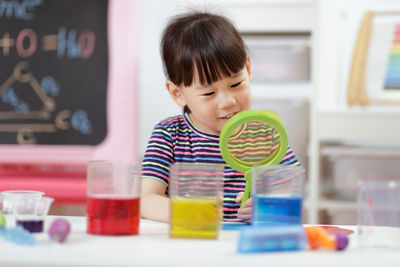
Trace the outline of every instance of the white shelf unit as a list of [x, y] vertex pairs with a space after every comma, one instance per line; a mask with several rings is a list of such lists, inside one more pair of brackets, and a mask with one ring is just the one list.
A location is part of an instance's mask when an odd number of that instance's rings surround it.
[[232, 19], [241, 32], [251, 33], [264, 32], [310, 32], [314, 25], [315, 9], [315, 4], [318, 0], [249, 0], [245, 1], [241, 0], [219, 0], [220, 4], [228, 17]]
[[[357, 203], [349, 201], [337, 200], [326, 198], [320, 198], [319, 208], [321, 209], [335, 211], [356, 211], [357, 207]], [[305, 208], [307, 209], [311, 208], [312, 204], [307, 201], [305, 201]]]
[[[320, 211], [351, 211], [355, 213], [357, 209], [356, 201], [356, 188], [355, 181], [345, 181], [345, 185], [341, 185], [342, 188], [350, 184], [351, 189], [347, 188], [347, 192], [354, 191], [353, 199], [349, 200], [342, 200], [337, 196], [330, 197], [325, 195], [322, 186], [326, 179], [336, 179], [333, 173], [328, 174], [326, 169], [334, 170], [338, 166], [330, 166], [330, 168], [326, 168], [327, 163], [334, 165], [335, 161], [355, 160], [359, 163], [363, 161], [374, 162], [391, 162], [391, 168], [392, 170], [396, 160], [400, 162], [400, 147], [398, 146], [400, 139], [400, 112], [395, 111], [389, 112], [366, 111], [364, 112], [318, 112], [313, 131], [311, 135], [310, 145], [309, 166], [308, 170], [309, 176], [309, 192], [305, 207], [308, 212], [308, 223], [321, 223], [318, 216]], [[368, 171], [358, 169], [360, 165], [355, 165], [347, 172], [354, 172], [356, 177], [352, 177], [352, 179], [358, 179]], [[373, 169], [382, 174], [382, 178], [386, 178], [388, 170], [379, 170], [379, 168], [387, 168], [388, 164], [377, 167], [378, 163], [368, 168]], [[333, 186], [332, 180], [329, 184]], [[345, 165], [349, 167], [350, 163]]]
[[312, 92], [311, 82], [302, 82], [280, 83], [257, 83], [253, 82], [251, 88], [252, 86], [252, 96], [255, 98], [273, 100], [290, 100], [294, 102], [300, 101], [301, 102], [309, 102], [311, 98], [311, 90]]
[[372, 157], [377, 159], [388, 158], [400, 158], [400, 106], [392, 106], [348, 107], [346, 103], [346, 87], [351, 61], [352, 50], [358, 29], [358, 21], [366, 10], [371, 8], [377, 10], [394, 8], [396, 2], [390, 1], [380, 1], [376, 4], [372, 1], [347, 1], [319, 0], [317, 11], [317, 22], [314, 30], [312, 71], [313, 81], [312, 103], [310, 116], [311, 130], [309, 147], [308, 184], [308, 194], [305, 204], [307, 219], [307, 223], [321, 223], [319, 216], [321, 211], [335, 212], [340, 211], [352, 211], [354, 216], [357, 209], [356, 202], [339, 200], [335, 197], [329, 198], [323, 194], [321, 182], [328, 176], [323, 166], [323, 159], [329, 157]]

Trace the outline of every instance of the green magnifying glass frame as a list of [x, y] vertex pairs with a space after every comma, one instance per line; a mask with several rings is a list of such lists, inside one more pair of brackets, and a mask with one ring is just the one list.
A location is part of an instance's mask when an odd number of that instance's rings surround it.
[[[228, 165], [239, 172], [244, 173], [246, 182], [244, 193], [241, 202], [241, 208], [244, 202], [251, 197], [251, 178], [252, 174], [251, 170], [253, 165], [275, 165], [279, 164], [286, 154], [288, 147], [288, 138], [286, 130], [280, 120], [279, 116], [274, 111], [264, 110], [246, 110], [236, 114], [226, 122], [221, 131], [219, 144], [221, 153], [223, 158]], [[253, 122], [255, 121], [265, 123], [270, 125], [279, 133], [280, 139], [279, 147], [269, 156], [264, 159], [257, 162], [249, 162], [243, 161], [233, 156], [228, 147], [229, 139], [237, 128], [246, 123]]]

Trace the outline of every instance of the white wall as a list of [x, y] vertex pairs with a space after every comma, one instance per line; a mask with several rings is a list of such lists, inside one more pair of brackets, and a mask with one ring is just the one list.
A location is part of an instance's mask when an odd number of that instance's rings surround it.
[[157, 122], [168, 116], [171, 116], [178, 113], [179, 109], [176, 105], [170, 98], [165, 88], [165, 78], [163, 72], [159, 48], [162, 31], [169, 17], [177, 12], [176, 1], [145, 0], [141, 1], [140, 36], [140, 45], [139, 80], [139, 96], [140, 100], [139, 113], [139, 152], [143, 154], [153, 127]]

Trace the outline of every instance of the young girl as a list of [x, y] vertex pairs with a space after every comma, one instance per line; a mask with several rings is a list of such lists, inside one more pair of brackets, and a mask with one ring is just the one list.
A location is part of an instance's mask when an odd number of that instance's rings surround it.
[[[207, 13], [194, 12], [175, 17], [167, 26], [162, 36], [161, 49], [165, 72], [167, 77], [166, 87], [171, 97], [175, 103], [183, 108], [185, 114], [165, 119], [155, 126], [143, 159], [141, 210], [141, 217], [165, 222], [169, 222], [169, 200], [167, 195], [169, 180], [169, 167], [175, 162], [225, 163], [219, 149], [219, 135], [222, 128], [228, 119], [237, 113], [251, 108], [251, 94], [250, 90], [251, 72], [251, 63], [241, 36], [229, 20], [223, 16]], [[224, 173], [224, 192], [223, 213], [224, 221], [237, 221], [251, 218], [252, 198], [248, 199], [240, 210], [239, 208], [245, 185], [244, 175], [226, 165]], [[280, 164], [299, 164], [290, 147], [285, 157]]]

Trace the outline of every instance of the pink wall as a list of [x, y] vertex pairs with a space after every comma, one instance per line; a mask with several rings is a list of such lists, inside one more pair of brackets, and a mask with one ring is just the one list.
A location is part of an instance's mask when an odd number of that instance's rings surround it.
[[138, 153], [137, 148], [138, 132], [137, 134], [138, 90], [138, 73], [139, 27], [138, 22], [139, 8], [138, 1], [131, 1], [111, 0], [109, 8], [109, 36], [110, 58], [109, 80], [108, 117], [109, 126], [108, 135], [103, 143], [98, 146], [93, 153], [92, 159], [136, 159]]

